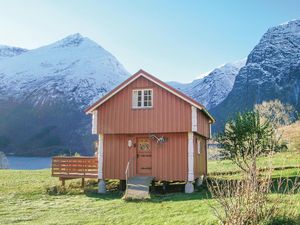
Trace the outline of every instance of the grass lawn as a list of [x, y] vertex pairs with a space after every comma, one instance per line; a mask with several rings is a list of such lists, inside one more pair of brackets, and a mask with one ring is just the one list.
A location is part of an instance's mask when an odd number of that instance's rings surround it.
[[[57, 178], [52, 178], [49, 170], [24, 171], [10, 170], [0, 170], [0, 224], [6, 225], [13, 224], [34, 224], [41, 225], [54, 224], [67, 224], [71, 225], [78, 224], [167, 224], [215, 224], [217, 223], [210, 206], [216, 203], [210, 198], [206, 189], [200, 190], [192, 194], [185, 194], [180, 192], [161, 195], [152, 195], [151, 201], [143, 202], [126, 202], [121, 199], [122, 195], [117, 191], [102, 195], [96, 193], [96, 186], [89, 187], [84, 191], [79, 188], [80, 184], [76, 181], [67, 181], [67, 185], [77, 186], [72, 191], [67, 194], [57, 195], [49, 195], [46, 190], [49, 187], [60, 184]], [[275, 154], [272, 163], [274, 167], [289, 166], [299, 166], [300, 160], [300, 123], [290, 126], [283, 135], [287, 137], [291, 137], [289, 145], [289, 151]], [[224, 172], [237, 171], [238, 169], [232, 162], [228, 160], [222, 161], [210, 161], [208, 165], [209, 172]], [[278, 177], [281, 175], [294, 177], [299, 175], [299, 168], [291, 168], [283, 170], [275, 170], [273, 176]], [[286, 195], [286, 198], [293, 199], [293, 204], [286, 205], [282, 205], [283, 208], [298, 209], [300, 215], [300, 193], [292, 196]], [[259, 167], [265, 167], [269, 160], [263, 157], [259, 159]], [[237, 173], [232, 175], [222, 176], [222, 178], [231, 179], [239, 175]]]
[[[72, 194], [60, 195], [50, 195], [46, 193], [46, 187], [58, 184], [58, 179], [50, 177], [50, 170], [25, 171], [7, 170], [0, 170], [0, 224], [36, 224], [40, 225], [47, 224], [130, 224], [215, 224], [215, 219], [209, 206], [214, 201], [206, 196], [208, 193], [204, 190], [192, 194], [176, 193], [152, 196], [151, 202], [126, 202], [122, 200], [119, 192], [102, 195], [97, 194], [90, 190], [86, 193], [79, 191]], [[68, 181], [68, 183], [77, 181]]]
[[[0, 224], [36, 224], [40, 225], [49, 224], [133, 224], [216, 224], [216, 220], [209, 205], [216, 203], [209, 196], [208, 192], [204, 189], [198, 191], [192, 194], [185, 194], [180, 192], [161, 195], [152, 195], [152, 200], [145, 202], [126, 202], [121, 199], [121, 194], [117, 191], [102, 195], [96, 194], [96, 186], [90, 187], [83, 191], [79, 188], [80, 184], [79, 181], [68, 181], [66, 185], [70, 185], [76, 186], [71, 193], [58, 195], [50, 195], [46, 192], [46, 188], [55, 185], [59, 184], [58, 179], [50, 177], [50, 170], [23, 171], [11, 170], [0, 170]], [[288, 197], [294, 199], [295, 206], [288, 205], [290, 207], [298, 207], [300, 213], [300, 194]]]

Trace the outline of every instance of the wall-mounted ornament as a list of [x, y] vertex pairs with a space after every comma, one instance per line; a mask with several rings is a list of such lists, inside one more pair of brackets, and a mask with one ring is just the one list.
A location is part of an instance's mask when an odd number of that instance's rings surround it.
[[151, 139], [156, 141], [157, 143], [162, 144], [168, 141], [168, 138], [166, 137], [162, 137], [164, 136], [159, 137], [154, 134], [151, 134], [150, 137]]

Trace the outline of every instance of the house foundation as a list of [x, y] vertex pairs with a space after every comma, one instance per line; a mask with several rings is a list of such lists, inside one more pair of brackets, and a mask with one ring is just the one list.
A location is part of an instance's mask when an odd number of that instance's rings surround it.
[[106, 194], [106, 183], [104, 179], [100, 179], [102, 180], [99, 180], [98, 187], [98, 193], [104, 194], [105, 192]]
[[185, 193], [193, 193], [194, 191], [194, 186], [192, 182], [190, 181], [188, 181], [185, 185]]

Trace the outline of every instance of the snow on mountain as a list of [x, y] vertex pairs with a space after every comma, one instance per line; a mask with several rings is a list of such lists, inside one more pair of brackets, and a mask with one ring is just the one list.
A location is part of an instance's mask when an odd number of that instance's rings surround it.
[[204, 77], [200, 79], [197, 79], [190, 83], [186, 84], [175, 82], [169, 82], [170, 85], [185, 93], [196, 100], [202, 104], [208, 109], [209, 109], [217, 105], [225, 99], [232, 88], [237, 74], [241, 68], [245, 65], [247, 59], [243, 59], [232, 63], [228, 63], [220, 66], [209, 73]]
[[299, 112], [300, 108], [300, 20], [293, 20], [268, 29], [259, 42], [249, 54], [246, 65], [240, 70], [236, 77], [232, 90], [224, 101], [216, 107], [211, 110], [219, 122], [217, 129], [221, 129], [227, 119], [235, 113], [239, 111], [249, 110], [253, 108], [254, 104], [269, 100], [278, 99], [285, 103], [292, 104]]
[[80, 107], [86, 107], [96, 97], [98, 97], [110, 90], [117, 84], [127, 78], [129, 74], [113, 55], [112, 55], [96, 43], [89, 39], [78, 34], [74, 34], [52, 44], [35, 49], [26, 51], [21, 54], [0, 61], [0, 93], [6, 93], [5, 97], [11, 97], [25, 99], [29, 99], [36, 104], [50, 104], [58, 98], [63, 97], [69, 100], [79, 103]]
[[92, 145], [95, 137], [91, 134], [91, 118], [85, 115], [83, 109], [127, 78], [129, 74], [114, 56], [90, 39], [77, 34], [73, 34], [52, 44], [31, 50], [27, 50], [0, 46], [0, 53], [2, 57], [0, 61], [0, 146], [2, 150], [10, 154], [24, 155], [43, 156], [80, 152], [82, 154], [92, 154]]
[[5, 59], [9, 57], [13, 57], [21, 54], [29, 50], [26, 49], [15, 47], [3, 45], [0, 45], [0, 60]]

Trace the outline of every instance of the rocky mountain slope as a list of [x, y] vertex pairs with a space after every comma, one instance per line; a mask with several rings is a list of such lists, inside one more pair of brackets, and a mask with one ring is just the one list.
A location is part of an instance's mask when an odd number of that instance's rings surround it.
[[241, 67], [245, 65], [246, 60], [244, 59], [232, 63], [228, 63], [221, 66], [208, 73], [209, 74], [200, 79], [197, 79], [190, 83], [186, 84], [179, 83], [175, 82], [169, 82], [170, 85], [185, 93], [196, 100], [202, 104], [208, 109], [213, 108], [225, 99], [232, 88], [236, 77]]
[[129, 74], [113, 55], [91, 40], [78, 34], [74, 34], [52, 44], [31, 50], [9, 47], [0, 47], [0, 148], [9, 153], [41, 155], [53, 154], [61, 152], [77, 151], [83, 153], [91, 151], [92, 138], [90, 134], [90, 118], [83, 113], [83, 109], [92, 101], [104, 94], [129, 76]]
[[221, 129], [228, 118], [232, 116], [237, 112], [252, 109], [255, 103], [259, 103], [265, 100], [278, 99], [285, 103], [289, 103], [296, 107], [299, 112], [300, 108], [300, 20], [294, 20], [269, 29], [263, 36], [258, 44], [254, 48], [249, 55], [245, 66], [241, 68], [236, 77], [232, 90], [224, 101], [210, 110], [218, 121], [213, 130], [217, 131]]

